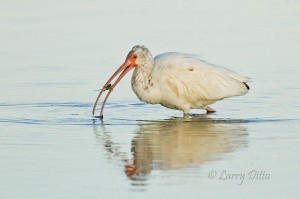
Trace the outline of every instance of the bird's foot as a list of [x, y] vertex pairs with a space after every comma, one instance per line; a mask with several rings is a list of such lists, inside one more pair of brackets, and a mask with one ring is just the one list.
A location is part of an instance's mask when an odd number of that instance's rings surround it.
[[190, 117], [189, 113], [185, 114], [183, 116], [183, 121], [190, 121]]
[[216, 111], [208, 106], [205, 106], [204, 108], [207, 112], [207, 114], [211, 114], [216, 112]]

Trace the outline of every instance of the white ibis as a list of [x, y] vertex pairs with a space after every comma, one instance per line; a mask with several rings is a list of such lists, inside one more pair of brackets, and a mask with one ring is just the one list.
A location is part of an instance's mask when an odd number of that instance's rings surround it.
[[[93, 115], [99, 99], [104, 91], [108, 90], [101, 109], [100, 118], [103, 119], [103, 110], [106, 102], [110, 94], [123, 77], [133, 68], [134, 71], [131, 82], [132, 88], [139, 99], [144, 102], [152, 104], [160, 104], [168, 108], [182, 110], [185, 115], [189, 114], [190, 109], [204, 109], [209, 113], [216, 111], [208, 106], [219, 100], [230, 97], [243, 95], [247, 93], [250, 88], [246, 83], [251, 79], [238, 74], [226, 68], [208, 63], [202, 60], [196, 55], [174, 52], [169, 52], [158, 55], [154, 58], [146, 47], [142, 45], [138, 45], [133, 47], [127, 56], [125, 61], [108, 80], [100, 91], [93, 108]], [[110, 82], [120, 73], [121, 73], [113, 84]]]

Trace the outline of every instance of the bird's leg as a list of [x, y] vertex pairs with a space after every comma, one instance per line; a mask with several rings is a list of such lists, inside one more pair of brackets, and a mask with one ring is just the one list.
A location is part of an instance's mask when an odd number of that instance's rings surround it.
[[205, 106], [204, 108], [207, 112], [207, 114], [213, 113], [216, 112], [216, 111], [208, 106]]
[[183, 117], [183, 121], [190, 121], [190, 115], [188, 114], [184, 114]]
[[185, 106], [181, 107], [181, 109], [183, 112], [184, 116], [189, 116], [190, 106], [191, 105], [183, 105]]

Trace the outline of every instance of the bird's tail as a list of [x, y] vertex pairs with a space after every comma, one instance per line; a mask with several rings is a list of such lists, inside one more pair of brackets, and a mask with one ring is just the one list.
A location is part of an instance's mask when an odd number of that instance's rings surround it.
[[249, 85], [244, 82], [243, 83], [246, 87], [249, 91], [250, 89]]

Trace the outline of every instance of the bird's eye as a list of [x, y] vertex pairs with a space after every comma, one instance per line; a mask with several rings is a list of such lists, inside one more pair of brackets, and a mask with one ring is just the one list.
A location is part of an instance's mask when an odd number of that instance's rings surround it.
[[134, 55], [133, 58], [136, 59], [137, 59], [137, 55]]

